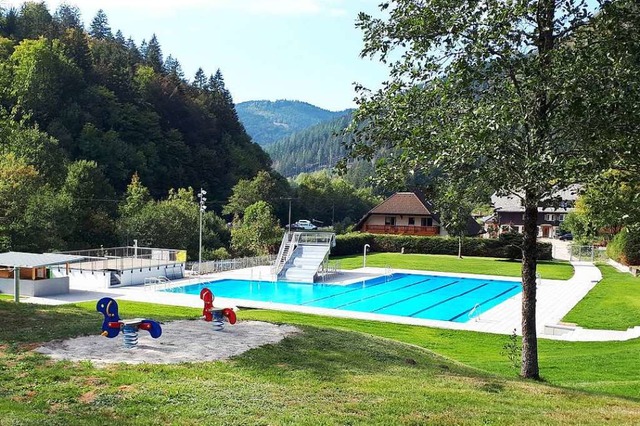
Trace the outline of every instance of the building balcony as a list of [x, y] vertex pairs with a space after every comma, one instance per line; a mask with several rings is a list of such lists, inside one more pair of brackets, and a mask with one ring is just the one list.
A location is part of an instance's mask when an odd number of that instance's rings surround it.
[[405, 235], [428, 236], [436, 236], [440, 234], [440, 226], [406, 226], [384, 225], [364, 225], [361, 231], [376, 234], [386, 234]]

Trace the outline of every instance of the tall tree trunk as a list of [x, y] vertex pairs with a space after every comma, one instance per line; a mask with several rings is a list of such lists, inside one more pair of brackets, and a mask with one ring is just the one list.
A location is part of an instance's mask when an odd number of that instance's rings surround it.
[[458, 236], [458, 258], [461, 259], [462, 259], [462, 235]]
[[[539, 372], [536, 327], [536, 279], [537, 257], [537, 207], [540, 197], [529, 188], [525, 188], [525, 196], [524, 237], [522, 251], [522, 281], [523, 285], [522, 304], [522, 355], [521, 376], [525, 378], [540, 379]], [[550, 140], [549, 118], [550, 110], [547, 82], [551, 81], [553, 73], [553, 66], [551, 54], [555, 47], [554, 21], [556, 6], [556, 0], [538, 0], [537, 5], [536, 21], [538, 36], [536, 43], [540, 63], [539, 72], [540, 83], [537, 89], [534, 109], [535, 119], [533, 139], [528, 142], [527, 155], [536, 157], [540, 155], [536, 148], [545, 144]]]
[[525, 197], [524, 234], [522, 253], [522, 271], [521, 271], [523, 287], [522, 302], [522, 357], [521, 376], [526, 378], [540, 379], [539, 374], [536, 327], [536, 277], [537, 255], [537, 202], [533, 201], [529, 197]]

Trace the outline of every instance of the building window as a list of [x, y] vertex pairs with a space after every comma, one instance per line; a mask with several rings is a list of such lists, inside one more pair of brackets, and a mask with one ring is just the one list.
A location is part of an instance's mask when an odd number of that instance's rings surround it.
[[395, 226], [396, 222], [396, 217], [394, 216], [386, 216], [385, 219], [385, 225], [388, 225]]
[[564, 214], [559, 214], [558, 217], [558, 221], [563, 222], [565, 219], [566, 215]]
[[421, 226], [433, 226], [433, 219], [430, 217], [426, 218], [421, 218]]
[[544, 219], [545, 217], [545, 221], [555, 221], [556, 219], [556, 215], [554, 214], [545, 214]]
[[415, 225], [415, 218], [413, 217], [409, 217], [408, 220], [408, 225], [412, 226]]

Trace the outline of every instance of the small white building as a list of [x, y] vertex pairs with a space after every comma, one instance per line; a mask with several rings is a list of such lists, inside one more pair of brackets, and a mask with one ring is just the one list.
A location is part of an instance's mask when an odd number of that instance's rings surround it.
[[52, 273], [56, 276], [68, 276], [70, 288], [74, 289], [89, 290], [115, 288], [124, 286], [143, 285], [146, 279], [161, 278], [170, 280], [184, 278], [186, 258], [186, 250], [181, 250], [158, 248], [149, 248], [133, 246], [126, 247], [106, 248], [69, 252], [68, 254], [82, 256], [84, 261], [70, 265], [69, 268], [53, 268]]

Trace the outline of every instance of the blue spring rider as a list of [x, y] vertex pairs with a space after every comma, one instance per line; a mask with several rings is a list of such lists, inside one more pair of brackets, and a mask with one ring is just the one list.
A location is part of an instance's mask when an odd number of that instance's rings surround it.
[[118, 306], [116, 300], [106, 297], [101, 299], [97, 302], [96, 309], [104, 315], [104, 320], [102, 324], [102, 331], [101, 335], [110, 338], [116, 338], [122, 330], [125, 348], [133, 348], [137, 346], [138, 342], [138, 332], [140, 329], [148, 331], [153, 338], [157, 338], [161, 336], [162, 332], [161, 325], [157, 322], [152, 320], [139, 318], [128, 320], [121, 320], [118, 313]]

